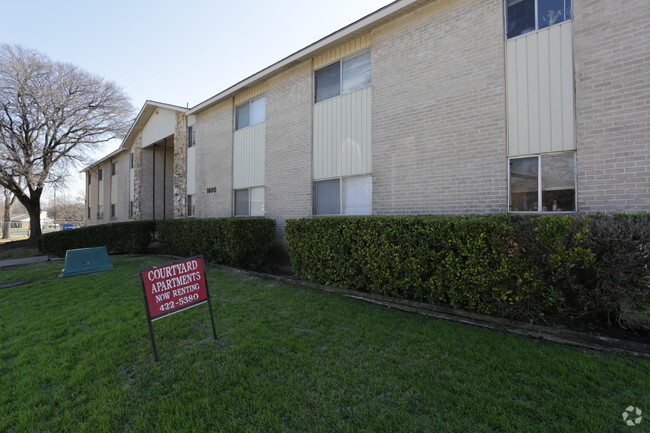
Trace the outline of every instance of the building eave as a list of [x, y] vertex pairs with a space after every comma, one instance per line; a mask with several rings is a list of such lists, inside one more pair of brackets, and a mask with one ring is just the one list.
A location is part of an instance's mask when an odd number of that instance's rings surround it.
[[220, 93], [200, 103], [187, 111], [188, 115], [198, 114], [220, 103], [247, 88], [259, 84], [274, 75], [282, 72], [298, 64], [314, 57], [326, 51], [364, 34], [379, 26], [402, 16], [433, 0], [397, 0], [337, 31], [317, 41], [243, 80]]

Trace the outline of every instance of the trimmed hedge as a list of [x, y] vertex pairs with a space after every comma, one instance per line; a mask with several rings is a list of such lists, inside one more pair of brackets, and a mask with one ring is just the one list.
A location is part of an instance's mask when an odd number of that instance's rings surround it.
[[[436, 304], [447, 304], [454, 308], [511, 318], [546, 322], [567, 316], [578, 317], [613, 316], [622, 321], [621, 305], [627, 303], [646, 305], [650, 291], [650, 270], [647, 265], [650, 246], [649, 237], [645, 237], [648, 219], [641, 217], [510, 216], [505, 215], [474, 216], [326, 217], [290, 220], [286, 227], [287, 247], [293, 268], [298, 277], [311, 281], [346, 288]], [[634, 265], [634, 276], [623, 287], [636, 286], [638, 290], [615, 289], [623, 280], [610, 272], [609, 281], [604, 289], [601, 274], [608, 272], [606, 265], [613, 255]], [[621, 235], [617, 240], [602, 236], [602, 225]]]
[[273, 243], [275, 224], [275, 220], [264, 218], [193, 218], [191, 219], [179, 219], [159, 221], [157, 227], [158, 238], [164, 251], [171, 254], [182, 256], [189, 256], [203, 254], [207, 260], [217, 263], [253, 267], [258, 267], [265, 259]]
[[41, 252], [56, 256], [64, 257], [67, 250], [72, 249], [106, 246], [109, 252], [121, 252], [134, 253], [144, 251], [151, 244], [155, 230], [156, 223], [152, 221], [133, 221], [131, 222], [124, 222], [105, 224], [55, 232], [42, 235], [38, 241], [38, 247]]

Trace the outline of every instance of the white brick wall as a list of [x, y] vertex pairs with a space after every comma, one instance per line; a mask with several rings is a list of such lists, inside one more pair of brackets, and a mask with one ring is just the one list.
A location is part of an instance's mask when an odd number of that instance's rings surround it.
[[[197, 132], [196, 153], [196, 185], [197, 191], [195, 199], [196, 217], [232, 217], [233, 196], [232, 187], [233, 135], [233, 105], [231, 99], [197, 115], [195, 127]], [[216, 193], [207, 193], [207, 188], [213, 188], [216, 187]]]
[[313, 106], [312, 89], [312, 75], [311, 62], [307, 61], [296, 66], [287, 72], [279, 75], [270, 80], [266, 95], [267, 106], [265, 163], [266, 179], [265, 198], [266, 216], [276, 219], [278, 237], [277, 241], [282, 242], [281, 234], [286, 219], [311, 216], [312, 210], [312, 111]]
[[579, 212], [650, 212], [650, 25], [650, 5], [647, 0], [627, 0], [614, 2], [598, 0], [575, 0], [574, 11], [574, 49], [576, 89], [577, 155]]
[[418, 9], [407, 15], [374, 31], [372, 35], [373, 99], [372, 125], [373, 137], [373, 208], [375, 214], [466, 213], [493, 213], [507, 210], [507, 187], [503, 9], [503, 0], [457, 0], [436, 2]]

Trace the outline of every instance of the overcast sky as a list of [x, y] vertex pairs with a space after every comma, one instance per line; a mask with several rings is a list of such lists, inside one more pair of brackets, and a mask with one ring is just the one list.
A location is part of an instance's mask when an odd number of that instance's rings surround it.
[[[334, 0], [322, 1], [300, 0], [242, 0], [238, 1], [208, 0], [112, 0], [99, 2], [91, 0], [0, 0], [2, 18], [0, 22], [0, 42], [22, 45], [48, 55], [52, 60], [72, 63], [92, 73], [119, 84], [132, 99], [134, 105], [138, 111], [147, 99], [183, 106], [193, 106], [298, 50], [392, 2], [388, 0]], [[77, 196], [83, 189], [82, 177], [75, 173], [70, 194]], [[97, 152], [97, 158], [115, 149], [119, 143], [114, 143]]]

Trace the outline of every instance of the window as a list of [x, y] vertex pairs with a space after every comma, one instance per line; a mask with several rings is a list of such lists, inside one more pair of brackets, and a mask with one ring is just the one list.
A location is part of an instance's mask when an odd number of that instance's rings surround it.
[[110, 216], [111, 218], [115, 218], [116, 216], [116, 206], [115, 204], [111, 204], [110, 207]]
[[90, 221], [91, 217], [91, 207], [88, 207], [87, 210], [87, 219], [89, 219]]
[[265, 121], [265, 96], [260, 96], [250, 100], [236, 107], [236, 131]]
[[133, 201], [129, 201], [128, 216], [130, 218], [132, 218], [133, 217], [134, 203]]
[[133, 167], [134, 169], [134, 153], [130, 153], [129, 167], [132, 169]]
[[561, 153], [511, 159], [509, 168], [510, 188], [510, 211], [517, 212], [575, 212], [576, 206], [575, 177], [576, 173], [575, 152], [565, 152]]
[[193, 195], [188, 195], [187, 198], [187, 216], [194, 216], [195, 214], [194, 204]]
[[188, 127], [187, 143], [187, 147], [189, 148], [195, 146], [196, 140], [196, 130], [194, 126], [192, 126]]
[[105, 206], [101, 205], [99, 207], [98, 205], [98, 210], [97, 217], [98, 219], [102, 219], [104, 216], [104, 207]]
[[571, 19], [573, 14], [572, 5], [572, 0], [506, 0], [506, 36], [508, 39], [551, 26], [558, 23]]
[[355, 176], [317, 181], [313, 182], [313, 211], [314, 215], [372, 215], [372, 176], [368, 175], [362, 176]]
[[88, 183], [88, 185], [91, 185], [91, 173], [87, 173]]
[[264, 216], [264, 187], [254, 187], [245, 189], [235, 190], [235, 216]]
[[115, 162], [111, 162], [110, 169], [111, 167], [111, 176], [112, 176], [116, 175], [117, 169], [117, 163]]
[[315, 71], [315, 102], [323, 101], [342, 94], [348, 93], [361, 88], [371, 85], [371, 58], [370, 51], [366, 51], [353, 57], [341, 60]]
[[98, 180], [101, 181], [103, 180], [103, 169], [100, 168], [98, 171]]

